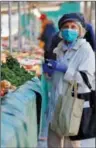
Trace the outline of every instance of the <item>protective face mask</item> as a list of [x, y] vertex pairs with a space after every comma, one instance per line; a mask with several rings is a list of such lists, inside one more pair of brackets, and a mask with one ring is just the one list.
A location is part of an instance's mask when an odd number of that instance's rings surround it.
[[65, 29], [61, 31], [61, 34], [64, 40], [69, 42], [73, 42], [74, 41], [78, 38], [79, 34], [77, 30], [71, 29]]

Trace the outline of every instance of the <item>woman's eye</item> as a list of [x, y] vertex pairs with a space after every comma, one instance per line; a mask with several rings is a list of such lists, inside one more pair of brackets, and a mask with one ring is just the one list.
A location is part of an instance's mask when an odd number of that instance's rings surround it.
[[68, 28], [72, 29], [76, 29], [76, 26], [72, 25], [73, 26], [64, 26], [64, 29], [70, 29]]
[[70, 27], [66, 25], [65, 27], [64, 25], [64, 29], [68, 28]]
[[74, 25], [71, 26], [72, 29], [76, 29], [76, 26]]

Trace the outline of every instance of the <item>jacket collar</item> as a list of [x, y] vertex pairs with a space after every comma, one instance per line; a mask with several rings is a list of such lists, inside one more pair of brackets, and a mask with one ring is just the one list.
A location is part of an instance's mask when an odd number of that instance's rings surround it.
[[[77, 51], [80, 47], [81, 46], [84, 44], [86, 45], [86, 39], [84, 39], [80, 38], [80, 40], [79, 38], [73, 47], [72, 50], [73, 50]], [[60, 51], [60, 50], [64, 52], [65, 51], [67, 50], [65, 49], [64, 51], [63, 44], [64, 46], [64, 42], [62, 40], [58, 45], [53, 51], [53, 53], [59, 53]]]
[[[87, 41], [86, 40], [81, 38], [77, 40], [77, 41], [72, 48], [74, 50], [78, 50], [82, 44], [83, 44]], [[64, 47], [67, 47], [65, 46], [62, 40], [62, 47]], [[68, 49], [66, 48], [64, 50], [64, 48], [62, 49], [65, 51]]]
[[77, 50], [81, 47], [79, 46], [82, 46], [82, 44], [86, 43], [86, 39], [84, 39], [80, 38], [80, 40], [79, 38], [73, 48], [75, 50]]

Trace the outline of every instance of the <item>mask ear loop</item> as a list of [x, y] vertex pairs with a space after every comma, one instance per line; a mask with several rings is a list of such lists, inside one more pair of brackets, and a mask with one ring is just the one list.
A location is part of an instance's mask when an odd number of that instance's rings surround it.
[[63, 38], [61, 34], [61, 29], [59, 32], [59, 36], [62, 40]]

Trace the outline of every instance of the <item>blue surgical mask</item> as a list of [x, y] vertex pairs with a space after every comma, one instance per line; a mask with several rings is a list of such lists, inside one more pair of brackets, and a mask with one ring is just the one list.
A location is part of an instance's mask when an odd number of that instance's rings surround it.
[[64, 40], [68, 42], [73, 42], [78, 38], [79, 34], [77, 30], [73, 29], [63, 29], [61, 32], [61, 34]]

